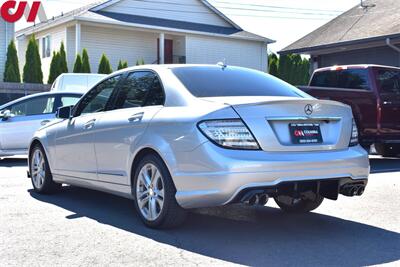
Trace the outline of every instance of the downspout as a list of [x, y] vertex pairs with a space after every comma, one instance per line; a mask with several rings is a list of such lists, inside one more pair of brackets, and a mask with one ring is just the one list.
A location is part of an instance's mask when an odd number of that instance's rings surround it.
[[399, 62], [398, 66], [400, 66], [400, 48], [391, 43], [391, 39], [389, 38], [386, 39], [386, 44], [391, 48], [399, 53]]

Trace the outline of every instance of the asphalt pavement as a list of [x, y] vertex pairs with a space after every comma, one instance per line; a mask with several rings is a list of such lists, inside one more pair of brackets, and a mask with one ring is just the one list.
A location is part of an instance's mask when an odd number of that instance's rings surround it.
[[67, 186], [58, 195], [44, 196], [33, 193], [30, 180], [26, 178], [26, 159], [11, 158], [0, 160], [0, 266], [196, 266], [218, 266], [235, 264], [257, 266], [361, 266], [386, 264], [400, 267], [400, 159], [384, 159], [376, 156], [371, 158], [372, 173], [365, 195], [355, 198], [340, 197], [338, 201], [326, 201], [314, 213], [299, 215], [289, 215], [280, 211], [272, 200], [264, 207], [251, 207], [236, 205], [218, 208], [195, 210], [191, 212], [187, 221], [181, 228], [164, 231], [152, 230], [144, 227], [129, 200], [99, 192]]

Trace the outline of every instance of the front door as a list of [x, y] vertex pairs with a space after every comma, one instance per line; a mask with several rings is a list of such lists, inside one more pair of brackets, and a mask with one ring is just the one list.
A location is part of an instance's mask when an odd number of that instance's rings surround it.
[[130, 174], [129, 169], [130, 156], [135, 149], [138, 141], [144, 134], [150, 121], [161, 108], [164, 102], [164, 94], [157, 76], [153, 72], [147, 71], [139, 71], [130, 73], [120, 87], [119, 92], [114, 105], [114, 110], [106, 112], [97, 125], [99, 130], [96, 134], [95, 139], [95, 145], [98, 167], [98, 179], [102, 181], [116, 184], [129, 185]]
[[11, 117], [0, 121], [0, 149], [7, 151], [17, 150], [18, 151], [27, 150], [28, 147], [34, 134], [38, 129], [46, 124], [55, 117], [54, 112], [54, 103], [55, 99], [54, 96], [47, 95], [35, 97], [16, 103], [7, 108], [11, 113]]
[[55, 173], [66, 176], [70, 176], [84, 179], [97, 180], [97, 167], [94, 146], [94, 138], [95, 134], [98, 129], [97, 124], [107, 109], [115, 88], [120, 80], [120, 76], [115, 76], [101, 83], [84, 96], [82, 100], [78, 103], [72, 119], [66, 120], [59, 126], [56, 135], [56, 150]]
[[[164, 64], [173, 64], [173, 40], [167, 39], [165, 39], [164, 44]], [[158, 60], [159, 64], [161, 62], [160, 57], [160, 42], [158, 38], [157, 42]]]
[[377, 85], [380, 96], [381, 116], [381, 126], [380, 133], [386, 136], [390, 139], [392, 137], [399, 136], [400, 132], [400, 70], [390, 69], [378, 69], [376, 74], [377, 80]]

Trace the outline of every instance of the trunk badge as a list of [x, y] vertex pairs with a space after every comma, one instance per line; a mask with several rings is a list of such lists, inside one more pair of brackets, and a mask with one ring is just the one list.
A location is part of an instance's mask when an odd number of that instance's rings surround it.
[[306, 115], [311, 115], [313, 112], [313, 106], [311, 104], [307, 104], [309, 105], [306, 105], [304, 110], [305, 110]]

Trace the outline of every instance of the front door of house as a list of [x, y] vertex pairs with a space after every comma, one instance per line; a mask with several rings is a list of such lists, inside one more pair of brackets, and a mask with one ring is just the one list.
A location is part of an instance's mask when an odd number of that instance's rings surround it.
[[[164, 44], [164, 63], [167, 64], [172, 64], [173, 62], [173, 40], [167, 39], [165, 39]], [[158, 60], [159, 64], [160, 62], [160, 51], [159, 38], [157, 41]]]

